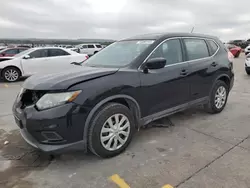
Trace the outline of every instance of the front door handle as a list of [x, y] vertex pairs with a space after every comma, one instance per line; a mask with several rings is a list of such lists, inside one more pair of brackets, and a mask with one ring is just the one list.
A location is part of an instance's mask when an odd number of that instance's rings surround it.
[[211, 66], [216, 67], [218, 64], [219, 63], [213, 62], [211, 65]]
[[186, 76], [188, 73], [189, 72], [185, 69], [183, 69], [180, 74], [182, 76]]

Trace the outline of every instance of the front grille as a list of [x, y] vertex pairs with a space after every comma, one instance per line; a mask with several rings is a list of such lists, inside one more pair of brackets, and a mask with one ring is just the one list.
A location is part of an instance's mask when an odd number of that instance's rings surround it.
[[25, 89], [21, 95], [21, 100], [20, 98], [21, 105], [21, 109], [23, 109], [28, 106], [33, 105], [45, 94], [46, 94], [46, 91], [29, 90], [27, 90]]

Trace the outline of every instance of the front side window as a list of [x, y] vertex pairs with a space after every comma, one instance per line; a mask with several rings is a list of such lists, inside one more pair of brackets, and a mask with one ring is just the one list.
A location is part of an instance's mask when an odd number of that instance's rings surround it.
[[70, 55], [69, 53], [61, 49], [49, 49], [49, 57], [61, 56]]
[[48, 57], [48, 50], [46, 49], [39, 49], [41, 50], [36, 50], [32, 52], [29, 54], [30, 58], [43, 58]]
[[182, 62], [182, 53], [181, 44], [179, 39], [172, 39], [168, 40], [162, 44], [153, 52], [149, 58], [149, 59], [153, 58], [162, 57], [166, 59], [166, 64], [169, 65], [177, 63]]
[[128, 40], [126, 41], [119, 41], [112, 44], [102, 50], [84, 62], [84, 65], [88, 66], [101, 67], [121, 67], [125, 66], [129, 64], [134, 60], [151, 45], [154, 41], [155, 40]]
[[95, 48], [94, 45], [87, 45], [89, 49], [90, 48]]
[[87, 45], [83, 45], [82, 47], [83, 49], [88, 48]]
[[188, 60], [194, 60], [203, 58], [208, 57], [209, 57], [209, 54], [207, 46], [205, 40], [201, 39], [189, 38], [191, 39], [184, 39], [185, 47], [186, 45], [187, 56]]

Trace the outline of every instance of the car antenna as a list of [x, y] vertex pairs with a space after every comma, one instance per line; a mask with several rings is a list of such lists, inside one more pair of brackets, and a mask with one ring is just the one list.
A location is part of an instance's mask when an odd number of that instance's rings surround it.
[[192, 27], [191, 32], [192, 34], [194, 30], [194, 27]]

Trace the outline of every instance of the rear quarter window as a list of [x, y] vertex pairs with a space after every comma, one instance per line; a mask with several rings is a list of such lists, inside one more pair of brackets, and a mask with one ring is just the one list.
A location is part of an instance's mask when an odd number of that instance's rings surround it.
[[213, 40], [207, 40], [210, 50], [210, 55], [214, 55], [217, 51], [219, 47]]

